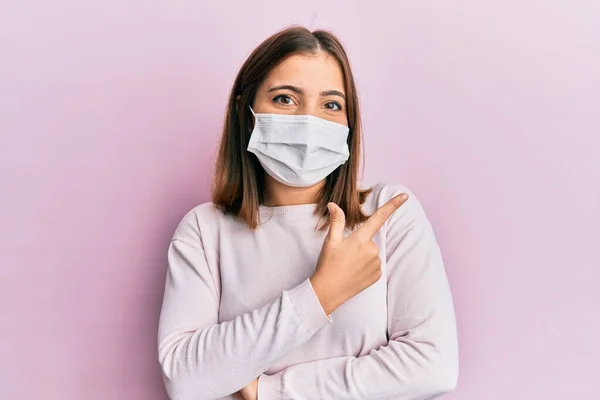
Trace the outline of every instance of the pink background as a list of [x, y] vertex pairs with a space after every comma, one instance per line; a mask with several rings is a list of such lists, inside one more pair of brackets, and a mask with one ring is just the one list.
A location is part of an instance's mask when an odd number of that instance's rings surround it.
[[179, 219], [192, 207], [208, 200], [212, 163], [227, 95], [238, 68], [252, 49], [268, 35], [291, 22], [332, 29], [346, 42], [355, 69], [364, 108], [367, 160], [365, 179], [370, 183], [380, 180], [405, 183], [419, 195], [435, 225], [444, 253], [455, 298], [461, 344], [460, 388], [447, 399], [474, 400], [600, 398], [598, 379], [600, 356], [600, 209], [600, 2], [595, 0], [497, 1], [328, 1], [279, 2], [63, 0], [51, 1], [0, 1], [0, 399], [147, 400], [166, 399], [156, 361], [156, 328], [164, 281], [167, 244]]

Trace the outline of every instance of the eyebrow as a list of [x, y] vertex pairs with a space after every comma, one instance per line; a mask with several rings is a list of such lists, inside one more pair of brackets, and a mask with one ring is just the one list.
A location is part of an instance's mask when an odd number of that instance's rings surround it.
[[320, 93], [321, 98], [322, 97], [329, 96], [338, 96], [346, 100], [346, 99], [345, 95], [341, 92], [337, 90], [328, 90]]
[[[279, 85], [281, 86], [276, 86], [269, 89], [268, 92], [271, 92], [279, 90], [289, 90], [296, 93], [300, 95], [304, 95], [305, 91], [301, 88], [296, 86], [290, 85]], [[320, 92], [320, 97], [331, 96], [338, 96], [345, 100], [346, 100], [345, 95], [341, 92], [337, 90], [328, 90]]]

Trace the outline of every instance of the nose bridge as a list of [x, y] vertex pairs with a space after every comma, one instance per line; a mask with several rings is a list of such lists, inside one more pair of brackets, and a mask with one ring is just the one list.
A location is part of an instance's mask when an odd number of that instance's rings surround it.
[[307, 115], [319, 116], [318, 114], [320, 109], [319, 104], [319, 94], [315, 93], [307, 92], [304, 96], [304, 98], [301, 105], [298, 109], [298, 114]]

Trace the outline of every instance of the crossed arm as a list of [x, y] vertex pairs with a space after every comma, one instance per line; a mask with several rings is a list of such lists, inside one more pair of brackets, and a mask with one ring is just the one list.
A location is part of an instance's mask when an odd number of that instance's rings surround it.
[[415, 400], [431, 399], [451, 390], [456, 384], [458, 354], [453, 306], [441, 255], [431, 227], [417, 200], [413, 197], [389, 220], [386, 227], [386, 260], [388, 296], [388, 344], [361, 357], [340, 357], [293, 365], [274, 375], [263, 374], [275, 361], [309, 340], [315, 332], [325, 325], [335, 322], [325, 315], [308, 280], [283, 293], [280, 297], [260, 308], [223, 323], [217, 324], [218, 296], [201, 247], [174, 239], [169, 249], [169, 269], [159, 331], [159, 356], [167, 389], [172, 400], [216, 399], [236, 392], [258, 377], [258, 400], [285, 399], [392, 399]]

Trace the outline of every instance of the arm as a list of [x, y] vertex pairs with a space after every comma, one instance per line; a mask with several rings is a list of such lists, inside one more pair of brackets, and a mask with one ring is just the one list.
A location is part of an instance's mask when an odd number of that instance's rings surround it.
[[428, 220], [416, 198], [411, 194], [409, 200], [388, 220], [386, 238], [388, 298], [388, 330], [390, 337], [388, 344], [361, 357], [341, 357], [294, 365], [274, 375], [261, 375], [259, 381], [258, 400], [285, 399], [301, 400], [306, 399], [372, 399], [418, 400], [434, 398], [453, 389], [457, 381], [458, 357], [455, 320], [451, 296], [439, 248]]
[[159, 327], [159, 358], [167, 391], [172, 400], [195, 400], [220, 398], [238, 391], [265, 371], [274, 361], [308, 340], [320, 327], [329, 322], [308, 280], [289, 290], [282, 293], [280, 297], [262, 307], [237, 317], [230, 321], [218, 323], [219, 293], [218, 279], [207, 263], [201, 240], [175, 239], [170, 244], [168, 252], [168, 271]]

